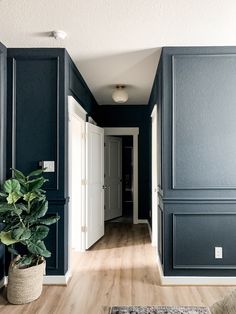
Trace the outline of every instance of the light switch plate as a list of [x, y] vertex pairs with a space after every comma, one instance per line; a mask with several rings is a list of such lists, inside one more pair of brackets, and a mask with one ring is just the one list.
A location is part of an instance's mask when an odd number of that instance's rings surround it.
[[215, 247], [215, 259], [222, 259], [223, 257], [223, 248], [221, 247]]
[[43, 169], [45, 169], [44, 172], [55, 172], [55, 161], [41, 161], [40, 164]]

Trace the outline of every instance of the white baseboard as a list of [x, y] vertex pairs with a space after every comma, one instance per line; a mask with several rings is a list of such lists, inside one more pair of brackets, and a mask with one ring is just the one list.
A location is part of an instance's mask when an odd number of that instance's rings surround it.
[[146, 219], [138, 219], [137, 222], [139, 224], [148, 224], [148, 220]]
[[43, 283], [45, 285], [67, 285], [71, 277], [71, 273], [69, 272], [68, 271], [65, 275], [53, 276], [44, 276]]
[[200, 286], [236, 286], [236, 277], [203, 277], [187, 276], [189, 277], [184, 276], [180, 276], [176, 277], [172, 276], [163, 276], [161, 279], [161, 284], [164, 285], [172, 285], [185, 286], [189, 285]]
[[[69, 272], [68, 271], [65, 275], [51, 276], [49, 276], [45, 275], [43, 279], [43, 285], [67, 285], [71, 277], [71, 273]], [[0, 282], [0, 287], [1, 287], [5, 285], [7, 285], [8, 280], [8, 276], [5, 276]], [[1, 285], [2, 283], [2, 286]]]
[[205, 286], [215, 286], [213, 285], [222, 286], [232, 286], [236, 285], [236, 277], [218, 277], [188, 276], [164, 276], [162, 267], [160, 259], [158, 253], [157, 260], [157, 264], [160, 276], [161, 281], [161, 285], [172, 286], [176, 285], [181, 286], [185, 286], [189, 285], [200, 286], [198, 285]]
[[150, 239], [152, 242], [152, 231], [149, 221], [148, 223], [148, 227]]

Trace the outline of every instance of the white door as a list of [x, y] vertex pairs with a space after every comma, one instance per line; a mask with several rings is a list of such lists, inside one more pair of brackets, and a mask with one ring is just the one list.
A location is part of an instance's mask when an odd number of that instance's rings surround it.
[[104, 182], [104, 130], [90, 123], [86, 123], [86, 231], [86, 250], [91, 246], [104, 235], [104, 188], [103, 190]]
[[80, 251], [83, 249], [81, 232], [82, 220], [82, 210], [84, 203], [85, 188], [82, 184], [85, 173], [85, 142], [83, 136], [85, 132], [85, 122], [78, 116], [74, 114], [70, 113], [69, 122], [69, 162], [69, 176], [70, 180], [69, 184], [70, 204], [70, 224], [72, 232], [71, 235], [71, 244], [73, 249]]
[[105, 173], [104, 177], [105, 183], [105, 220], [109, 220], [117, 217], [122, 216], [122, 138], [111, 136], [105, 136], [105, 159], [104, 157], [105, 165]]
[[157, 231], [158, 221], [158, 164], [157, 143], [157, 124], [158, 118], [157, 105], [155, 105], [151, 115], [152, 123], [152, 244], [153, 246], [157, 246], [158, 241], [157, 240], [158, 235]]

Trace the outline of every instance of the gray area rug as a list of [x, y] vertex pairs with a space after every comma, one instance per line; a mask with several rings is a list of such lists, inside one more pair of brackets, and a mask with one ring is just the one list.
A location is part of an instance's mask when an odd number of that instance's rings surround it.
[[210, 314], [210, 311], [205, 307], [182, 307], [162, 306], [115, 306], [111, 308], [110, 313], [111, 314]]

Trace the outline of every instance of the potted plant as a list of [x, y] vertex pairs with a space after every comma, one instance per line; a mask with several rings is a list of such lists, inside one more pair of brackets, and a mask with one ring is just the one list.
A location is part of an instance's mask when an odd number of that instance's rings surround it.
[[9, 302], [13, 304], [22, 304], [30, 302], [36, 299], [40, 296], [42, 291], [43, 277], [45, 270], [45, 258], [50, 257], [51, 253], [47, 249], [43, 241], [47, 237], [49, 230], [48, 226], [55, 223], [59, 220], [59, 216], [51, 216], [43, 217], [46, 215], [48, 208], [45, 192], [42, 188], [44, 184], [47, 180], [42, 176], [44, 170], [35, 170], [26, 176], [18, 170], [12, 169], [13, 173], [13, 177], [4, 182], [0, 194], [0, 222], [2, 226], [0, 234], [0, 241], [7, 246], [10, 253], [17, 256], [11, 262], [9, 267], [8, 278], [7, 297]]

